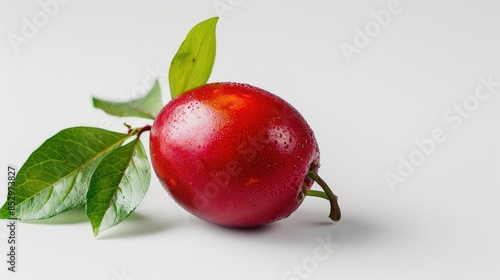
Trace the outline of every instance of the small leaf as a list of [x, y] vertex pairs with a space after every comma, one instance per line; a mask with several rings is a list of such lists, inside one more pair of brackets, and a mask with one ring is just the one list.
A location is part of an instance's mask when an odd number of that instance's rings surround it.
[[61, 131], [47, 140], [36, 150], [30, 156], [19, 171], [15, 180], [16, 186], [16, 195], [14, 208], [14, 216], [4, 212], [9, 210], [8, 200], [4, 205], [0, 214], [0, 218], [14, 218], [22, 220], [32, 220], [49, 218], [58, 214], [78, 207], [84, 204], [87, 191], [91, 176], [97, 166], [107, 153], [120, 146], [130, 135], [118, 133], [96, 128], [84, 127], [73, 127]]
[[196, 87], [203, 85], [207, 82], [212, 70], [215, 58], [216, 44], [215, 30], [218, 17], [213, 17], [198, 24], [191, 29], [172, 61], [169, 70], [169, 82], [172, 99], [185, 92]]
[[151, 177], [150, 165], [142, 144], [138, 139], [109, 153], [100, 163], [96, 169], [91, 179], [87, 197], [86, 212], [92, 226], [95, 237], [103, 231], [116, 225], [124, 220], [134, 211], [141, 201], [148, 189]]
[[153, 119], [158, 115], [163, 106], [163, 103], [161, 99], [161, 92], [160, 87], [157, 80], [154, 85], [147, 95], [141, 98], [134, 100], [126, 102], [115, 102], [105, 101], [97, 98], [93, 98], [93, 104], [95, 108], [98, 108], [103, 110], [107, 113], [112, 115], [121, 117], [128, 116], [132, 116]]

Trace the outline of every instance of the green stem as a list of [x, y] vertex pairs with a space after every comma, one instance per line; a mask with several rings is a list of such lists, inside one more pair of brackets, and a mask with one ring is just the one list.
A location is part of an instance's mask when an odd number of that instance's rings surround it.
[[307, 191], [306, 195], [320, 197], [329, 200], [331, 208], [329, 217], [334, 221], [339, 221], [341, 217], [341, 213], [340, 208], [337, 201], [339, 197], [335, 196], [325, 181], [316, 173], [312, 170], [308, 170], [308, 175], [311, 179], [320, 185], [324, 191], [324, 192], [313, 190]]
[[329, 200], [329, 199], [325, 192], [314, 190], [308, 190], [307, 193], [308, 196], [313, 196], [323, 198], [327, 200]]

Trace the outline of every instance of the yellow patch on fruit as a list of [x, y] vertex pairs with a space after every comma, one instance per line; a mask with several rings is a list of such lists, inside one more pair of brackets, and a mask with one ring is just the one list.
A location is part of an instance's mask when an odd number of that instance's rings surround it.
[[253, 177], [249, 178], [244, 184], [246, 186], [248, 186], [258, 182], [258, 179], [257, 179]]
[[221, 112], [225, 112], [237, 110], [245, 105], [245, 100], [241, 96], [231, 95], [219, 95], [219, 96], [210, 101], [210, 105], [214, 108]]

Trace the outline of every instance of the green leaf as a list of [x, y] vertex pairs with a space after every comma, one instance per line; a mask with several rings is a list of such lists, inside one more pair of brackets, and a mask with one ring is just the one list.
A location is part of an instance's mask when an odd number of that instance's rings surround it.
[[0, 211], [0, 219], [6, 219], [10, 218], [10, 211], [6, 210], [8, 209], [1, 208]]
[[0, 212], [0, 218], [14, 218], [22, 220], [33, 220], [49, 218], [58, 214], [78, 207], [84, 204], [91, 176], [98, 164], [109, 152], [118, 147], [130, 136], [125, 134], [118, 133], [96, 128], [84, 127], [73, 127], [61, 131], [47, 140], [36, 150], [32, 153], [17, 174], [15, 181], [16, 185], [15, 194], [14, 216], [4, 213], [9, 209], [7, 201]]
[[211, 73], [215, 58], [216, 44], [215, 30], [218, 17], [213, 17], [198, 24], [191, 29], [172, 61], [169, 70], [169, 82], [172, 99], [189, 90], [202, 85], [206, 83]]
[[93, 229], [95, 237], [103, 231], [116, 225], [124, 220], [134, 211], [141, 201], [148, 189], [151, 177], [150, 165], [141, 141], [138, 139], [111, 152], [100, 162], [93, 175], [90, 182], [90, 187], [87, 193], [86, 213], [89, 218]]
[[112, 115], [121, 117], [128, 116], [132, 116], [153, 119], [158, 115], [163, 106], [163, 103], [161, 99], [161, 92], [160, 87], [157, 80], [154, 85], [147, 95], [141, 98], [134, 100], [126, 102], [116, 102], [104, 101], [97, 98], [93, 98], [93, 104], [95, 108], [98, 108], [103, 110], [107, 113]]

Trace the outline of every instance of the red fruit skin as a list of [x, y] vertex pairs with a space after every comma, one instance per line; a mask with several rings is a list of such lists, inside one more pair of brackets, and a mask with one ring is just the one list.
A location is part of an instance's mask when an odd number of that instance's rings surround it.
[[313, 182], [306, 175], [310, 168], [317, 172], [319, 164], [319, 149], [312, 130], [298, 111], [282, 99], [262, 89], [245, 84], [231, 83], [214, 83], [205, 85], [187, 92], [174, 99], [165, 106], [154, 121], [150, 136], [150, 150], [153, 167], [162, 185], [178, 203], [189, 212], [205, 220], [224, 226], [246, 228], [255, 227], [273, 222], [287, 217], [300, 206], [305, 196], [304, 192], [310, 189]]

